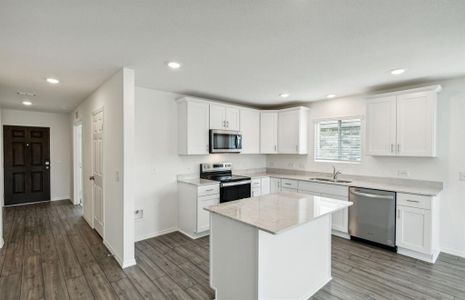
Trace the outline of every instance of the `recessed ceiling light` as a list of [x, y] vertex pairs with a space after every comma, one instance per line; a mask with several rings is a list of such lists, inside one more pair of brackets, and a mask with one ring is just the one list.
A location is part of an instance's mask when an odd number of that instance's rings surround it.
[[403, 69], [394, 69], [389, 72], [393, 75], [398, 75], [402, 74], [407, 70]]
[[28, 100], [24, 100], [23, 99], [22, 104], [26, 106], [31, 106], [32, 104], [32, 102]]
[[175, 61], [171, 61], [167, 63], [167, 66], [172, 69], [180, 69], [181, 67], [181, 63]]
[[278, 95], [281, 96], [279, 97], [285, 98], [289, 97], [289, 94], [287, 93], [282, 93]]
[[51, 84], [58, 84], [60, 81], [58, 79], [49, 77], [50, 78], [46, 78], [46, 81]]
[[328, 97], [326, 98], [331, 99], [336, 97], [336, 95], [334, 94], [330, 94], [326, 96]]

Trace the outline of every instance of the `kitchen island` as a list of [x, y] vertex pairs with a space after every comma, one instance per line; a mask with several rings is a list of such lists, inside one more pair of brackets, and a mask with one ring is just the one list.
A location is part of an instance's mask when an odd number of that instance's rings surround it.
[[210, 285], [216, 292], [216, 300], [233, 299], [249, 300], [262, 299], [308, 299], [322, 287], [331, 280], [331, 213], [350, 207], [351, 203], [330, 198], [296, 193], [280, 192], [216, 205], [206, 208], [210, 213]]

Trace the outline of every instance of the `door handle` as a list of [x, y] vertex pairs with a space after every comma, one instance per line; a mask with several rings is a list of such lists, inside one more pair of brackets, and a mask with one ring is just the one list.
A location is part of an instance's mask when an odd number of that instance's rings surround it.
[[95, 180], [95, 176], [90, 176], [89, 179], [90, 180], [94, 181]]

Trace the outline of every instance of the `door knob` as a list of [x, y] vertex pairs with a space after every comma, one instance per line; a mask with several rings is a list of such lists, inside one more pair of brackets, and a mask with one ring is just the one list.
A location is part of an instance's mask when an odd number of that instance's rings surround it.
[[94, 176], [90, 176], [89, 179], [90, 180], [95, 180], [95, 177]]

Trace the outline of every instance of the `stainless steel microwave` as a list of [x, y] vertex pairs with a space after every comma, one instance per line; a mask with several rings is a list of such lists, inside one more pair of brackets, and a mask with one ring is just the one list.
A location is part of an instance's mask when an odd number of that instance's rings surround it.
[[210, 132], [209, 141], [210, 153], [240, 153], [242, 150], [242, 135], [239, 131], [225, 130], [215, 130], [211, 129]]

